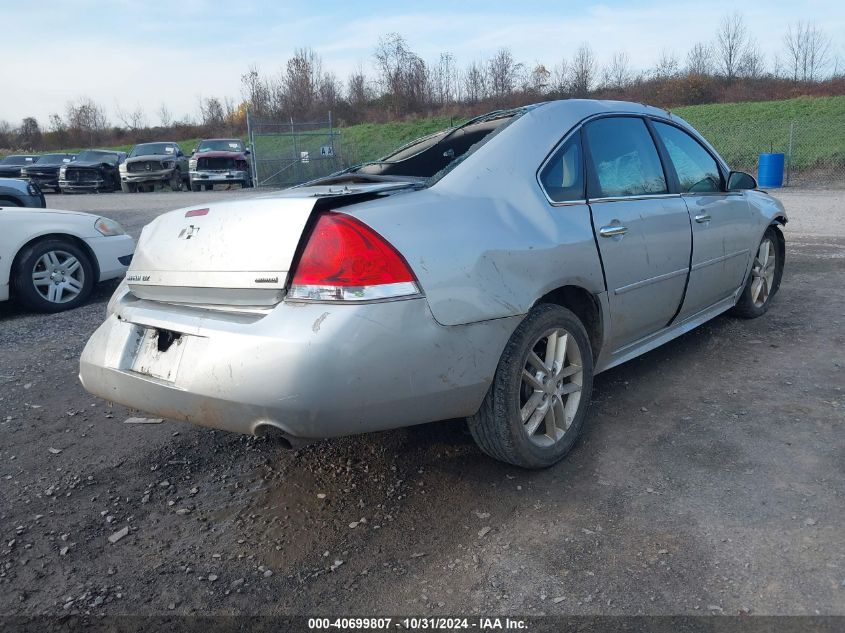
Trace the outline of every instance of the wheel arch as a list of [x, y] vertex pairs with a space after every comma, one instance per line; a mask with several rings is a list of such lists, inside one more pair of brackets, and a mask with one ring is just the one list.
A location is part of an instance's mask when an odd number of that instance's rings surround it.
[[604, 316], [601, 304], [596, 296], [583, 287], [575, 285], [563, 285], [548, 292], [537, 300], [534, 305], [545, 303], [555, 304], [570, 310], [579, 318], [587, 331], [592, 351], [594, 363], [597, 359], [601, 350], [604, 333]]
[[17, 207], [24, 207], [23, 201], [17, 197], [6, 194], [2, 194], [4, 195], [0, 195], [0, 206], [3, 206], [4, 202], [14, 203]]
[[30, 239], [19, 247], [14, 257], [10, 271], [10, 281], [16, 275], [20, 262], [21, 255], [25, 249], [42, 241], [53, 239], [64, 239], [72, 243], [88, 255], [94, 274], [94, 283], [98, 283], [100, 276], [100, 269], [98, 260], [95, 253], [84, 240], [74, 235], [66, 233], [48, 233], [39, 235]]

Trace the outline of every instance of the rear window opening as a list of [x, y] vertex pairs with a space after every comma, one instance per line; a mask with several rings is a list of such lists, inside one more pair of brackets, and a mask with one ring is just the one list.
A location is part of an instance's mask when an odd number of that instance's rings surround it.
[[426, 179], [434, 177], [445, 170], [453, 168], [491, 137], [526, 111], [524, 108], [514, 110], [498, 111], [477, 117], [461, 125], [415, 140], [380, 160], [354, 167], [349, 170], [347, 174], [380, 179], [386, 177], [406, 177]]

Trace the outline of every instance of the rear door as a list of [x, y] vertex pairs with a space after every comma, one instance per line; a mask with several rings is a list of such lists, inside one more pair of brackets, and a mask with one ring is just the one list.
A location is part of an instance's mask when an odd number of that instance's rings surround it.
[[601, 118], [587, 123], [583, 129], [585, 151], [588, 157], [588, 194], [594, 228], [605, 272], [611, 316], [611, 343], [613, 352], [665, 327], [677, 312], [682, 299], [689, 269], [691, 249], [690, 222], [685, 204], [677, 194], [670, 194], [666, 178], [653, 138], [643, 118], [618, 116]]
[[752, 221], [751, 210], [742, 192], [728, 192], [716, 159], [702, 144], [686, 131], [667, 122], [653, 121], [655, 132], [665, 148], [671, 164], [669, 168], [675, 171], [681, 194], [689, 212], [692, 226], [693, 246], [690, 278], [683, 306], [679, 315], [681, 319], [706, 309], [731, 295], [742, 283], [750, 256], [747, 243]]

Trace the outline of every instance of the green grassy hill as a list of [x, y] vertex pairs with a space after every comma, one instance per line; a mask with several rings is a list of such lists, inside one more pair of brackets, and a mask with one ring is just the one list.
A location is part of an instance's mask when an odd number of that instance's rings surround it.
[[789, 153], [791, 136], [792, 154], [792, 166], [797, 169], [826, 168], [845, 172], [845, 96], [831, 97], [805, 97], [781, 101], [711, 104], [679, 108], [673, 111], [684, 118], [704, 135], [733, 167], [751, 171], [756, 168], [758, 153], [771, 151]]

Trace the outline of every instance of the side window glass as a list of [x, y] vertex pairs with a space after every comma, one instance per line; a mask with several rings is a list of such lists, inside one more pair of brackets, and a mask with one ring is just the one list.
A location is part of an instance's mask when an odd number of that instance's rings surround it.
[[556, 202], [584, 200], [585, 196], [584, 187], [583, 165], [580, 141], [580, 136], [577, 132], [561, 146], [547, 163], [540, 174], [540, 181], [549, 198]]
[[654, 121], [654, 127], [665, 146], [679, 179], [681, 192], [718, 192], [723, 190], [721, 177], [717, 162], [703, 146], [690, 135], [677, 127], [667, 124]]
[[663, 170], [656, 148], [646, 125], [642, 119], [629, 117], [599, 119], [588, 124], [584, 127], [591, 157], [591, 165], [598, 188], [598, 192], [593, 192], [593, 197], [610, 197], [660, 194], [668, 192]]

